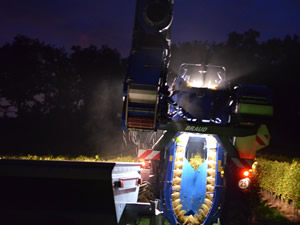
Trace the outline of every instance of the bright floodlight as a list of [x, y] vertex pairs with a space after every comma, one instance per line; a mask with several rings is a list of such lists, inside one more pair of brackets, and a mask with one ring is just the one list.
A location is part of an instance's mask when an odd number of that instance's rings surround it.
[[219, 66], [210, 65], [196, 64], [189, 64], [185, 63], [180, 66], [179, 71], [179, 76], [181, 76], [191, 87], [202, 88], [207, 88], [214, 89], [220, 85], [221, 83], [225, 81], [225, 71], [226, 73], [225, 67]]

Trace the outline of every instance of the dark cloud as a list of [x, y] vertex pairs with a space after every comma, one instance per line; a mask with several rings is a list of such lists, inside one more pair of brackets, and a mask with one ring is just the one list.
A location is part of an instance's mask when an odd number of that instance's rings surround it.
[[[38, 38], [43, 41], [68, 49], [73, 45], [82, 45], [84, 48], [90, 44], [100, 45], [107, 44], [111, 47], [119, 49], [124, 57], [128, 55], [131, 44], [131, 37], [132, 33], [135, 8], [135, 0], [115, 0], [111, 1], [103, 0], [91, 0], [87, 1], [77, 0], [29, 0], [25, 1], [13, 0], [1, 2], [0, 13], [0, 45], [11, 40], [16, 34], [23, 34], [33, 38]], [[300, 34], [300, 4], [298, 0], [274, 0], [270, 1], [250, 0], [226, 0], [203, 1], [195, 0], [183, 1], [179, 0], [175, 0], [174, 21], [172, 30], [173, 42], [183, 41], [200, 40], [205, 40], [221, 42], [226, 40], [228, 33], [235, 31], [238, 32], [245, 32], [251, 28], [260, 32], [262, 40], [275, 37], [282, 38], [288, 34], [292, 35], [295, 33]]]

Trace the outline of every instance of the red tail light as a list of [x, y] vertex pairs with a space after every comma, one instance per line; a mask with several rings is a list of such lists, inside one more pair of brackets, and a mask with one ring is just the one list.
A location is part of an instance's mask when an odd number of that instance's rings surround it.
[[243, 170], [241, 175], [243, 175], [241, 176], [246, 178], [251, 176], [252, 172], [252, 170], [250, 169], [248, 170]]
[[142, 167], [143, 168], [147, 167], [146, 166], [146, 162], [145, 161], [141, 161]]
[[243, 174], [246, 178], [247, 177], [250, 175], [250, 172], [248, 171], [244, 171]]
[[248, 188], [251, 182], [250, 177], [251, 179], [252, 170], [250, 169], [246, 169], [248, 170], [242, 170], [241, 173], [241, 178], [238, 183], [239, 188], [245, 191], [247, 191]]

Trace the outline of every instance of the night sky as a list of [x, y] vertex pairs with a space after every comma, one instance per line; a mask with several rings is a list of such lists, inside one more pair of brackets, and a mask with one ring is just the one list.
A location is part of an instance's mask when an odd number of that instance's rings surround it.
[[[11, 42], [16, 34], [22, 34], [32, 38], [37, 38], [47, 43], [69, 50], [72, 45], [80, 45], [87, 48], [91, 43], [100, 46], [107, 43], [110, 48], [117, 48], [121, 53], [123, 57], [127, 57], [131, 46], [131, 38], [134, 20], [135, 0], [90, 0], [86, 1], [78, 0], [12, 0], [6, 1], [2, 0], [0, 7], [0, 46], [7, 42]], [[211, 0], [175, 0], [174, 18], [172, 32], [172, 43], [196, 40], [221, 42], [226, 40], [229, 33], [234, 31], [242, 33], [251, 28], [261, 33], [260, 41], [272, 38], [283, 38], [288, 34], [292, 35], [296, 33], [300, 36], [300, 0]]]

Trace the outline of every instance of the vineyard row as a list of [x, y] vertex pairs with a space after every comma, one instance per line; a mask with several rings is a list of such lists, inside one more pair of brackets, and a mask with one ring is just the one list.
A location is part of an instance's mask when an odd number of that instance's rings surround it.
[[259, 187], [264, 190], [274, 194], [278, 198], [288, 201], [292, 201], [297, 208], [300, 208], [300, 164], [299, 160], [295, 159], [290, 162], [281, 162], [274, 160], [269, 160], [262, 158], [258, 158], [257, 161], [258, 162], [256, 170], [256, 175]]

